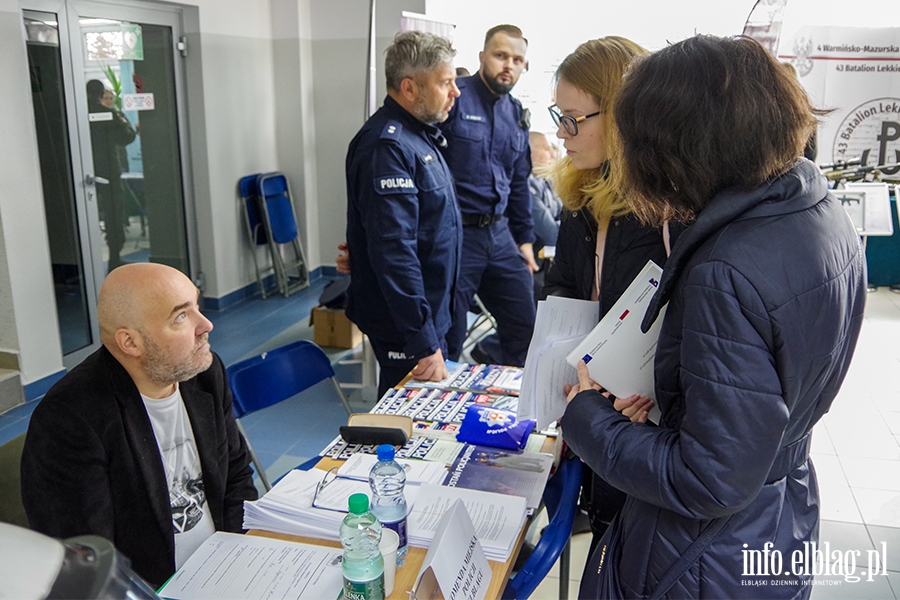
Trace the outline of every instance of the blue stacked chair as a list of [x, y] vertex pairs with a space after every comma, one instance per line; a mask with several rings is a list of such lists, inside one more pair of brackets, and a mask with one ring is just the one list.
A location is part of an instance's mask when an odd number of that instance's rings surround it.
[[[289, 182], [283, 173], [272, 172], [245, 176], [238, 181], [238, 192], [243, 204], [246, 228], [253, 249], [252, 254], [261, 295], [265, 298], [264, 276], [270, 272], [274, 274], [278, 291], [286, 296], [309, 285], [309, 273], [294, 212]], [[256, 247], [266, 244], [271, 262], [270, 266], [261, 267], [258, 260]], [[293, 258], [286, 259], [291, 253]]]

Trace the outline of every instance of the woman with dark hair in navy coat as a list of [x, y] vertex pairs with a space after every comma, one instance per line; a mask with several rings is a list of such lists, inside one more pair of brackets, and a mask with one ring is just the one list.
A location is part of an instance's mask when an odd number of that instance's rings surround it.
[[[598, 579], [611, 576], [623, 597], [647, 597], [656, 592], [670, 598], [808, 598], [812, 566], [803, 553], [818, 537], [819, 513], [815, 471], [808, 457], [812, 427], [830, 407], [845, 377], [862, 323], [865, 299], [865, 266], [857, 232], [814, 165], [799, 156], [822, 111], [814, 110], [799, 84], [754, 40], [696, 36], [635, 61], [613, 109], [621, 140], [622, 187], [640, 217], [650, 223], [693, 221], [673, 246], [658, 291], [644, 321], [645, 330], [668, 303], [655, 360], [656, 400], [663, 416], [658, 428], [629, 420], [598, 392], [582, 363], [562, 425], [566, 440], [594, 471], [629, 497], [588, 564], [580, 593], [585, 598], [611, 593]], [[669, 570], [710, 525], [719, 532], [667, 590], [657, 589]]]

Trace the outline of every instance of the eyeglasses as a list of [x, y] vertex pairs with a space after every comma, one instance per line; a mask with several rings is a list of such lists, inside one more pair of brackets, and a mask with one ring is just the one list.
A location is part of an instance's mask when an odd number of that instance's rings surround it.
[[557, 127], [561, 126], [571, 136], [577, 136], [578, 132], [578, 123], [595, 116], [600, 115], [602, 110], [579, 117], [574, 117], [562, 114], [557, 105], [553, 105], [547, 108], [554, 122]]
[[370, 491], [368, 481], [338, 474], [338, 467], [334, 467], [325, 474], [323, 478], [316, 486], [311, 507], [343, 513], [348, 513], [347, 500], [353, 493], [366, 493]]

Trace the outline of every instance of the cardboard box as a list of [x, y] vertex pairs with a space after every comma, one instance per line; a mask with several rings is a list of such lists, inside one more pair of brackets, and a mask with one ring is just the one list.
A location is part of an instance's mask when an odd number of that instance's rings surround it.
[[349, 320], [342, 309], [333, 309], [317, 306], [312, 310], [311, 319], [314, 329], [314, 342], [320, 346], [343, 348], [349, 349], [354, 348], [362, 342], [362, 334], [356, 325]]

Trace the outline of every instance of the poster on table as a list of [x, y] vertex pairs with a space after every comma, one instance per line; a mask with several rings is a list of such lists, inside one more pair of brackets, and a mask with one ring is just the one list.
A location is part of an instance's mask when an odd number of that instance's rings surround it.
[[[779, 60], [791, 63], [795, 68], [800, 81], [816, 106], [833, 110], [819, 127], [817, 164], [823, 164], [860, 159], [863, 166], [900, 163], [900, 28], [872, 28], [808, 26], [800, 28], [789, 40], [782, 38], [778, 55]], [[900, 180], [900, 166], [882, 169], [885, 180]]]

